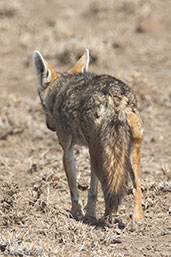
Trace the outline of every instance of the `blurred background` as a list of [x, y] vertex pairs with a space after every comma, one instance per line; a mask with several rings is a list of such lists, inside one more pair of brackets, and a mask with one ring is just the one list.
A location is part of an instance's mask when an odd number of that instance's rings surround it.
[[0, 65], [1, 87], [7, 91], [34, 96], [35, 92], [35, 79], [32, 61], [32, 54], [35, 49], [39, 50], [57, 70], [63, 71], [70, 67], [86, 47], [90, 49], [91, 57], [90, 70], [100, 73], [106, 73], [118, 76], [126, 80], [132, 74], [139, 76], [137, 73], [145, 74], [145, 77], [149, 79], [149, 82], [154, 81], [158, 89], [163, 93], [169, 85], [171, 77], [171, 15], [171, 0], [109, 0], [105, 1], [99, 0], [76, 1], [68, 0], [14, 0], [0, 0], [0, 50], [1, 60]]

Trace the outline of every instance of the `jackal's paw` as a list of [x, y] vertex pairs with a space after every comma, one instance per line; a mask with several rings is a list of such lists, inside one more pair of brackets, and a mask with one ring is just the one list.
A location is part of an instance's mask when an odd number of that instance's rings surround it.
[[89, 208], [87, 205], [85, 209], [86, 210], [85, 217], [89, 217], [95, 219], [96, 219], [96, 209], [94, 208]]
[[86, 224], [93, 225], [97, 225], [98, 222], [96, 218], [94, 217], [85, 215], [85, 217], [83, 219], [83, 223]]
[[73, 217], [77, 220], [82, 220], [84, 215], [82, 208], [82, 207], [81, 203], [80, 203], [76, 202], [78, 203], [73, 203], [72, 206], [71, 213]]
[[86, 211], [85, 216], [83, 222], [86, 224], [96, 225], [97, 224], [96, 215], [96, 209], [93, 205], [93, 207], [87, 204], [87, 206], [85, 208]]
[[112, 215], [109, 215], [101, 217], [98, 221], [98, 225], [104, 227], [109, 227], [109, 228], [113, 226], [112, 221]]
[[133, 221], [131, 225], [131, 229], [132, 233], [134, 231], [140, 232], [142, 229], [144, 224], [143, 219], [138, 219], [140, 220], [136, 219], [137, 220], [133, 219]]

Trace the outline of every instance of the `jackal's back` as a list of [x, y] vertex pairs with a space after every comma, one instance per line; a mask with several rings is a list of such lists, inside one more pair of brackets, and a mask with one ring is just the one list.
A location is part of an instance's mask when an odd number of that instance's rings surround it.
[[[90, 73], [85, 73], [83, 74], [77, 74], [65, 76], [57, 80], [54, 84], [51, 91], [49, 89], [49, 97], [49, 101], [52, 105], [51, 108], [57, 124], [62, 123], [63, 128], [67, 133], [72, 134], [75, 139], [76, 143], [87, 144], [86, 136], [90, 133], [93, 133], [99, 129], [102, 123], [112, 123], [114, 124], [120, 120], [126, 119], [126, 113], [131, 110], [135, 109], [137, 104], [136, 99], [131, 89], [126, 84], [111, 76], [105, 75], [97, 75]], [[87, 128], [90, 131], [86, 131]], [[91, 128], [93, 132], [90, 132]]]

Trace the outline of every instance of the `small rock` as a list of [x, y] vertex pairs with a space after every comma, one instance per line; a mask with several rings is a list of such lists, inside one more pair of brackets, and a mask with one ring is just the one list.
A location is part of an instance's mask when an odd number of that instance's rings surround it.
[[113, 239], [111, 240], [111, 244], [118, 244], [122, 243], [122, 240], [118, 238]]

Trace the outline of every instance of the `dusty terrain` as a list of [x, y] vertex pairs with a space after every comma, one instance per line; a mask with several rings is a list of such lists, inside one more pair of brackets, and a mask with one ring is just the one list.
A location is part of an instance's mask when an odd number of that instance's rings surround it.
[[[171, 1], [149, 0], [94, 1], [50, 0], [33, 1], [19, 0], [0, 0], [0, 7], [0, 108], [0, 256], [121, 256], [156, 256], [171, 256], [171, 32]], [[59, 71], [64, 71], [71, 66], [87, 46], [90, 50], [91, 56], [90, 71], [111, 74], [121, 79], [133, 87], [139, 101], [139, 107], [143, 118], [145, 131], [142, 152], [141, 172], [143, 197], [144, 225], [137, 231], [132, 231], [131, 226], [132, 220], [133, 196], [130, 184], [117, 216], [113, 216], [113, 224], [106, 226], [97, 221], [89, 224], [74, 220], [70, 214], [70, 196], [61, 160], [62, 152], [55, 135], [46, 128], [44, 117], [37, 94], [37, 83], [32, 63], [32, 54], [35, 49], [39, 49], [51, 64]], [[78, 176], [78, 183], [82, 200], [85, 206], [88, 189], [90, 171], [88, 153], [84, 148], [76, 147], [75, 152]], [[102, 217], [104, 210], [103, 196], [100, 189], [97, 207], [97, 218]]]

